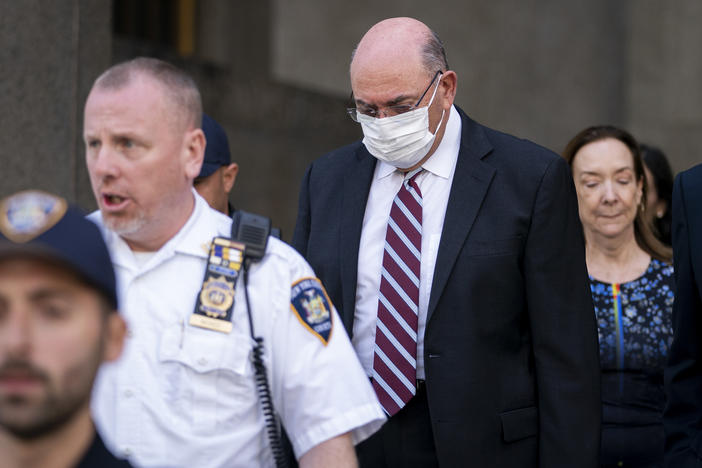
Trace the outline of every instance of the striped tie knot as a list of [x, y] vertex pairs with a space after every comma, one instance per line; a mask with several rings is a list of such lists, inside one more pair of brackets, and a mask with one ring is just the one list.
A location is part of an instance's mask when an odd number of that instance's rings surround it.
[[421, 198], [422, 196], [421, 192], [417, 183], [416, 180], [419, 175], [424, 169], [420, 167], [410, 172], [406, 173], [403, 182], [404, 185], [407, 190], [414, 189], [419, 197]]

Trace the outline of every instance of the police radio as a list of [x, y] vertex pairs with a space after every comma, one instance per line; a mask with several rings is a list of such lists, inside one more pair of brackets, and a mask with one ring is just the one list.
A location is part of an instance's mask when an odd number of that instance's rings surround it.
[[271, 222], [270, 218], [243, 211], [238, 209], [232, 217], [231, 238], [235, 241], [245, 245], [244, 256], [241, 271], [243, 275], [244, 293], [251, 337], [254, 341], [252, 361], [254, 366], [254, 374], [255, 382], [266, 424], [266, 431], [277, 468], [284, 468], [288, 466], [286, 453], [276, 419], [264, 360], [264, 347], [263, 338], [255, 336], [248, 292], [248, 271], [251, 264], [262, 259], [265, 253], [268, 237], [271, 231]]
[[243, 243], [246, 247], [245, 252], [245, 262], [252, 263], [258, 261], [264, 256], [268, 238], [271, 231], [271, 222], [270, 218], [239, 210], [238, 209], [232, 217], [231, 236], [233, 240]]

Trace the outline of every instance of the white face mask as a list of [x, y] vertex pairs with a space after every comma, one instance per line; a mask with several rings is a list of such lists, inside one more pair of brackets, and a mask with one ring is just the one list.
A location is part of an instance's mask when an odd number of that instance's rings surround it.
[[[363, 143], [371, 154], [378, 159], [400, 169], [410, 168], [420, 162], [427, 154], [434, 142], [436, 135], [431, 133], [429, 129], [429, 109], [437, 92], [441, 77], [439, 77], [437, 84], [428, 105], [405, 113], [383, 118], [376, 118], [358, 113], [358, 120], [361, 125], [364, 134]], [[437, 131], [441, 125], [444, 115], [443, 110]]]

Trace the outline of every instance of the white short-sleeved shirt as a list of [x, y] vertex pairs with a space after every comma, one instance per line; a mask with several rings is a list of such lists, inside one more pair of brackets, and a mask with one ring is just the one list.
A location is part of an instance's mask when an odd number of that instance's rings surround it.
[[[241, 274], [237, 283], [231, 334], [190, 326], [189, 321], [204, 277], [209, 243], [214, 236], [230, 236], [231, 219], [212, 209], [196, 192], [194, 213], [180, 231], [151, 257], [140, 263], [119, 235], [102, 228], [116, 269], [121, 311], [128, 324], [128, 339], [121, 359], [102, 366], [94, 389], [92, 406], [95, 422], [109, 448], [141, 467], [248, 467], [273, 465], [251, 362], [253, 342], [250, 336]], [[355, 443], [367, 438], [386, 420], [369, 382], [358, 361], [336, 311], [332, 310], [332, 332], [327, 345], [307, 329], [291, 308], [291, 288], [298, 280], [315, 276], [310, 266], [289, 245], [270, 237], [264, 258], [249, 269], [249, 291], [255, 334], [264, 338], [265, 358], [274, 406], [286, 429], [298, 458], [312, 447], [332, 437], [351, 431]], [[100, 213], [96, 212], [89, 217], [102, 227]]]

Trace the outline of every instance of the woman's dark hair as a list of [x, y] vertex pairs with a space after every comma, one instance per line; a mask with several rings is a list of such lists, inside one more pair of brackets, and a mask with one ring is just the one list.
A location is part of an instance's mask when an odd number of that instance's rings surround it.
[[654, 217], [654, 226], [656, 233], [663, 243], [667, 245], [671, 245], [671, 236], [672, 214], [671, 206], [673, 183], [674, 179], [670, 165], [665, 155], [659, 148], [644, 144], [640, 145], [642, 158], [645, 165], [652, 174], [654, 183], [658, 198], [665, 202], [666, 210], [662, 217]]
[[570, 140], [562, 154], [572, 169], [573, 161], [577, 153], [583, 146], [596, 141], [610, 138], [618, 140], [626, 145], [632, 154], [635, 176], [637, 181], [642, 181], [641, 209], [637, 210], [634, 222], [635, 239], [639, 247], [653, 257], [663, 262], [670, 263], [672, 259], [672, 250], [661, 242], [654, 233], [645, 216], [647, 187], [643, 164], [639, 145], [633, 136], [624, 130], [608, 125], [591, 126], [583, 130]]

